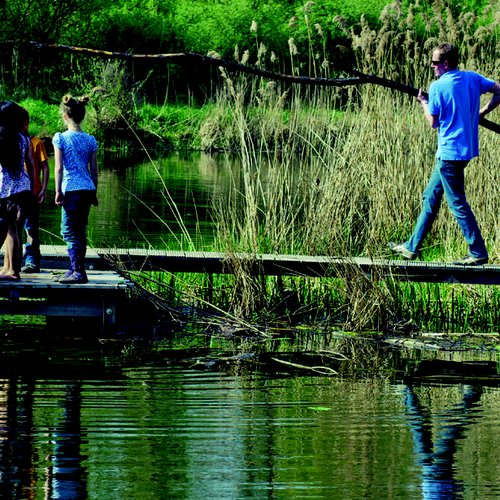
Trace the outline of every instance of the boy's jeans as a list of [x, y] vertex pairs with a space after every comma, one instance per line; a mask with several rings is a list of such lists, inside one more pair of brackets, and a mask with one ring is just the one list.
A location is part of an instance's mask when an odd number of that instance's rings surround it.
[[41, 257], [40, 250], [39, 226], [40, 206], [36, 201], [34, 201], [27, 217], [24, 225], [26, 233], [26, 242], [24, 248], [25, 265], [32, 265], [38, 267], [40, 266]]
[[469, 247], [469, 254], [477, 258], [487, 257], [488, 253], [475, 217], [466, 199], [464, 187], [464, 171], [468, 161], [450, 161], [437, 158], [435, 168], [423, 194], [423, 205], [412, 235], [405, 245], [407, 249], [413, 252], [417, 252], [426, 236], [429, 232], [438, 213], [444, 193], [450, 209], [457, 221]]

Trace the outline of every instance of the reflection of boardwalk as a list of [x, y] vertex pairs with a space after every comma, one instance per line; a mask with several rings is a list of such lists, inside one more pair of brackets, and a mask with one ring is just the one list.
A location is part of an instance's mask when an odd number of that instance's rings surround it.
[[[500, 284], [500, 265], [490, 265], [471, 267], [440, 262], [403, 261], [399, 260], [341, 257], [266, 254], [261, 255], [241, 254], [227, 254], [216, 252], [194, 252], [130, 249], [95, 248], [88, 252], [86, 261], [96, 269], [108, 267], [109, 260], [118, 262], [127, 269], [154, 269], [172, 272], [186, 272], [216, 274], [231, 273], [234, 268], [242, 268], [253, 274], [278, 275], [294, 275], [320, 277], [325, 276], [348, 276], [357, 271], [364, 273], [369, 277], [375, 276], [379, 277], [390, 276], [397, 279], [416, 281], [483, 284]], [[48, 264], [53, 267], [62, 260], [67, 260], [64, 246], [45, 246], [41, 250]]]
[[[30, 376], [25, 380], [12, 377], [4, 381], [0, 388], [0, 422], [2, 429], [2, 439], [0, 439], [0, 498], [17, 499], [33, 499], [37, 498], [77, 500], [87, 498], [87, 475], [82, 463], [87, 457], [82, 454], [82, 441], [85, 437], [81, 427], [82, 393], [81, 382], [69, 383], [59, 387], [51, 385], [50, 403], [45, 399], [43, 434], [35, 432], [37, 425], [33, 410], [40, 404], [35, 401], [35, 390], [40, 389]], [[59, 407], [57, 412], [50, 413], [54, 403]], [[39, 457], [41, 448], [44, 450], [43, 458]], [[44, 468], [38, 465], [44, 463]], [[42, 388], [46, 382], [41, 383]]]

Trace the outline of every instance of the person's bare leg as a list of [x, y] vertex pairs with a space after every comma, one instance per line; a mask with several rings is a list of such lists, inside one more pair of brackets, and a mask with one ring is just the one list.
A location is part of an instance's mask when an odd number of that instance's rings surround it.
[[0, 271], [0, 279], [19, 279], [20, 274], [19, 267], [19, 242], [16, 224], [14, 223], [9, 226], [8, 233], [4, 245], [4, 263], [2, 268]]
[[3, 266], [0, 270], [0, 275], [2, 275], [6, 273], [8, 269], [10, 264], [8, 263], [11, 261], [10, 256], [10, 254], [8, 250], [8, 246], [6, 241], [8, 236], [6, 236], [6, 238], [2, 247], [4, 258]]

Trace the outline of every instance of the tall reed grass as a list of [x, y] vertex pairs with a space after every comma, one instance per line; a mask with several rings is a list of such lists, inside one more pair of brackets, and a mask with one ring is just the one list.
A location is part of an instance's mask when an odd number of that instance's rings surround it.
[[[232, 196], [220, 204], [217, 217], [221, 247], [249, 251], [324, 253], [335, 255], [384, 255], [387, 240], [408, 237], [420, 206], [420, 195], [433, 166], [436, 143], [435, 131], [430, 129], [414, 99], [384, 88], [367, 85], [345, 91], [328, 88], [303, 89], [293, 86], [285, 89], [283, 85], [239, 75], [224, 74], [225, 85], [217, 99], [217, 110], [204, 126], [211, 132], [205, 145], [237, 148], [242, 160], [241, 179], [236, 179]], [[360, 34], [352, 34], [352, 44], [358, 69], [426, 88], [431, 81], [430, 54], [432, 47], [445, 38], [460, 45], [464, 69], [477, 69], [494, 79], [498, 73], [498, 47], [481, 43], [485, 27], [470, 34], [470, 14], [454, 20], [448, 10], [445, 17], [437, 8], [429, 26], [437, 23], [442, 31], [441, 38], [433, 37], [419, 44], [409, 22], [412, 18], [398, 19], [389, 8], [382, 16], [383, 26], [377, 34], [363, 24]], [[497, 167], [500, 142], [498, 134], [481, 129], [481, 156], [470, 163], [467, 172], [467, 190], [470, 202], [478, 218], [494, 260], [499, 257], [500, 172]], [[446, 259], [456, 257], [466, 250], [456, 225], [446, 210], [442, 210], [423, 253]], [[409, 29], [400, 31], [405, 22]]]
[[[244, 262], [232, 257], [237, 252], [299, 254], [388, 257], [387, 241], [407, 239], [420, 208], [421, 193], [433, 168], [436, 140], [435, 131], [430, 129], [414, 99], [387, 89], [369, 85], [345, 88], [309, 88], [272, 82], [221, 70], [224, 83], [200, 130], [202, 148], [233, 150], [241, 157], [241, 169], [233, 174], [233, 187], [226, 198], [215, 200], [216, 249], [227, 253], [227, 266], [234, 274], [220, 277], [176, 275], [175, 285], [169, 276], [158, 277], [155, 293], [167, 295], [174, 305], [207, 308], [207, 304], [218, 304], [214, 311], [229, 310], [233, 317], [315, 323], [323, 326], [336, 324], [351, 330], [395, 331], [406, 334], [419, 329], [465, 332], [498, 330], [500, 292], [494, 287], [402, 283], [367, 279], [355, 266], [341, 279], [327, 279], [251, 276]], [[471, 13], [455, 18], [443, 2], [436, 1], [431, 12], [415, 6], [404, 16], [397, 1], [381, 13], [382, 28], [376, 33], [362, 20], [359, 32], [349, 31], [354, 59], [353, 66], [366, 73], [372, 73], [425, 89], [431, 83], [430, 53], [437, 43], [447, 40], [460, 46], [463, 67], [496, 78], [499, 70], [498, 19], [493, 16], [491, 25], [476, 28]], [[481, 133], [481, 156], [467, 168], [467, 192], [489, 248], [492, 261], [500, 262], [500, 171], [498, 167], [500, 136], [483, 129]], [[466, 251], [464, 241], [447, 209], [443, 207], [423, 250], [424, 259], [453, 259]], [[289, 40], [289, 65], [295, 75], [304, 70], [298, 58], [299, 50], [310, 55], [308, 69], [310, 76], [334, 77], [326, 54], [322, 29], [310, 30], [310, 47], [299, 48]], [[237, 62], [276, 69], [276, 58], [259, 43], [253, 61], [251, 51], [235, 55]], [[319, 38], [320, 53], [312, 49], [314, 35]]]
[[[216, 101], [215, 110], [202, 129], [205, 147], [233, 148], [240, 154], [242, 166], [228, 199], [218, 200], [216, 209], [217, 237], [221, 250], [228, 252], [228, 264], [234, 266], [235, 280], [230, 287], [236, 310], [244, 315], [263, 308], [263, 297], [286, 296], [286, 291], [274, 281], [275, 292], [266, 291], [269, 281], [252, 279], [230, 256], [231, 252], [241, 251], [253, 253], [267, 252], [388, 257], [386, 242], [408, 238], [420, 207], [421, 193], [433, 168], [436, 139], [435, 131], [430, 129], [414, 99], [384, 88], [367, 85], [348, 89], [314, 88], [305, 89], [239, 75], [230, 75], [223, 71], [224, 85]], [[462, 68], [476, 70], [492, 78], [497, 78], [499, 66], [498, 42], [493, 34], [498, 32], [498, 19], [494, 18], [491, 25], [475, 28], [472, 13], [455, 18], [442, 2], [436, 2], [431, 16], [415, 7], [404, 18], [396, 2], [381, 13], [382, 28], [376, 33], [362, 20], [360, 32], [350, 33], [356, 69], [426, 89], [431, 82], [430, 55], [433, 47], [444, 40], [457, 44], [462, 52]], [[412, 323], [422, 310], [428, 314], [427, 328], [434, 325], [432, 318], [442, 318], [441, 324], [454, 329], [470, 326], [471, 304], [485, 304], [485, 310], [499, 299], [495, 291], [471, 294], [467, 288], [444, 293], [430, 285], [421, 292], [420, 285], [400, 287], [366, 283], [355, 273], [345, 286], [334, 285], [338, 298], [344, 290], [345, 321], [356, 328]], [[500, 261], [500, 171], [498, 167], [500, 136], [482, 128], [481, 133], [481, 156], [468, 166], [466, 185], [469, 201], [479, 221], [493, 261]], [[444, 206], [423, 249], [423, 258], [448, 260], [460, 257], [467, 250], [456, 223]], [[303, 298], [319, 288], [317, 301], [326, 303], [332, 283], [321, 283], [293, 291]], [[329, 63], [312, 53], [309, 66], [314, 76], [327, 76]], [[300, 67], [295, 61], [299, 49], [290, 39], [291, 68]], [[260, 67], [266, 64], [265, 51], [259, 45], [255, 64]], [[482, 327], [498, 329], [498, 318], [490, 318]], [[424, 40], [416, 34], [423, 24], [428, 35]], [[456, 325], [458, 310], [464, 319], [462, 326]], [[335, 299], [336, 308], [343, 301]]]

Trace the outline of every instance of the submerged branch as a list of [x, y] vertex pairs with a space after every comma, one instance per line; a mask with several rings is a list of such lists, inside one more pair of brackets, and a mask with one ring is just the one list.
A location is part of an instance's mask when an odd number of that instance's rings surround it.
[[271, 357], [272, 360], [278, 363], [286, 365], [291, 367], [305, 370], [309, 370], [323, 375], [338, 375], [338, 372], [332, 368], [324, 366], [308, 366], [301, 364], [285, 361], [279, 358]]

